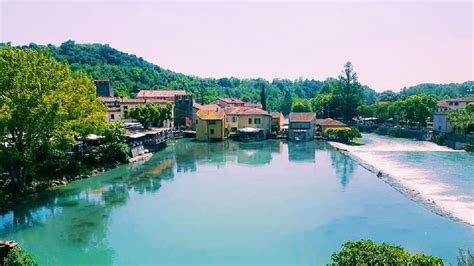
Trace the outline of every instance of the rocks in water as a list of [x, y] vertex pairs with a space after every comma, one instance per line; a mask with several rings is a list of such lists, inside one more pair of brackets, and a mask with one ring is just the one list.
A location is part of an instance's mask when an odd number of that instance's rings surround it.
[[377, 174], [377, 177], [382, 177], [383, 175], [383, 174], [380, 170]]

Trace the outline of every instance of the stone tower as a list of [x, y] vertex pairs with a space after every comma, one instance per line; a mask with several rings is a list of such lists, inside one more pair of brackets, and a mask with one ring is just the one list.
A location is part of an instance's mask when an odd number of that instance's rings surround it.
[[187, 129], [191, 127], [192, 126], [193, 112], [193, 95], [176, 95], [174, 99], [174, 126], [178, 128], [183, 128]]

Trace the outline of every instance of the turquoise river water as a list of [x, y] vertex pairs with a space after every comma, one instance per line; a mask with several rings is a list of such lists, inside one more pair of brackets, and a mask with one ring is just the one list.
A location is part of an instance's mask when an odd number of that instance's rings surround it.
[[[214, 143], [200, 143], [189, 140], [179, 140], [170, 143], [167, 148], [159, 152], [150, 160], [134, 166], [126, 165], [85, 180], [78, 181], [56, 190], [52, 190], [17, 206], [11, 211], [0, 216], [0, 239], [16, 240], [39, 261], [40, 265], [209, 265], [275, 265], [323, 265], [329, 262], [331, 254], [340, 249], [341, 244], [348, 240], [368, 239], [400, 245], [412, 252], [422, 252], [444, 258], [448, 262], [454, 262], [459, 248], [474, 248], [474, 227], [436, 214], [423, 204], [408, 198], [345, 155], [323, 142], [293, 143], [275, 140], [253, 143], [241, 143], [230, 141]], [[472, 182], [455, 176], [461, 190]]]

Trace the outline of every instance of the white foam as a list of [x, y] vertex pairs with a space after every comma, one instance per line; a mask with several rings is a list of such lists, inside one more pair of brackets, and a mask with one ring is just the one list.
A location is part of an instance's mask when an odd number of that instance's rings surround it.
[[379, 172], [380, 177], [392, 185], [402, 189], [404, 193], [415, 199], [419, 200], [434, 208], [435, 212], [457, 219], [474, 226], [474, 199], [473, 195], [461, 195], [455, 191], [453, 186], [447, 183], [432, 178], [434, 175], [433, 170], [428, 168], [409, 166], [404, 162], [385, 152], [397, 151], [410, 152], [433, 152], [437, 151], [458, 152], [449, 148], [437, 145], [429, 142], [376, 136], [369, 134], [363, 136], [370, 143], [362, 146], [350, 146], [334, 142], [328, 142], [335, 147], [347, 151], [349, 155], [374, 172]]

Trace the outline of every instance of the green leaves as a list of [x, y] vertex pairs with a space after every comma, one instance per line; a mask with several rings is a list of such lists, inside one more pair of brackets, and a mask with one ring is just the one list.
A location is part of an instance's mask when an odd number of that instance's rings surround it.
[[140, 122], [145, 128], [149, 128], [150, 126], [157, 125], [161, 124], [162, 121], [171, 118], [171, 106], [169, 105], [162, 106], [154, 104], [149, 103], [143, 104], [138, 105], [130, 110], [125, 114], [127, 118], [131, 118], [136, 120]]
[[24, 185], [26, 178], [30, 175], [29, 169], [34, 168], [40, 157], [50, 154], [63, 154], [70, 149], [76, 137], [103, 131], [106, 125], [105, 115], [106, 108], [95, 96], [95, 87], [92, 81], [86, 74], [79, 72], [72, 72], [67, 65], [51, 58], [47, 52], [28, 49], [17, 49], [8, 45], [0, 48], [0, 143], [4, 143], [0, 148], [0, 156], [12, 155], [10, 160], [2, 160], [3, 167], [9, 170], [16, 183]]
[[442, 259], [422, 254], [417, 254], [413, 255], [398, 246], [395, 246], [385, 243], [379, 245], [369, 240], [354, 241], [356, 242], [349, 241], [343, 244], [340, 252], [333, 253], [331, 257], [332, 261], [329, 265], [406, 265], [443, 265]]

